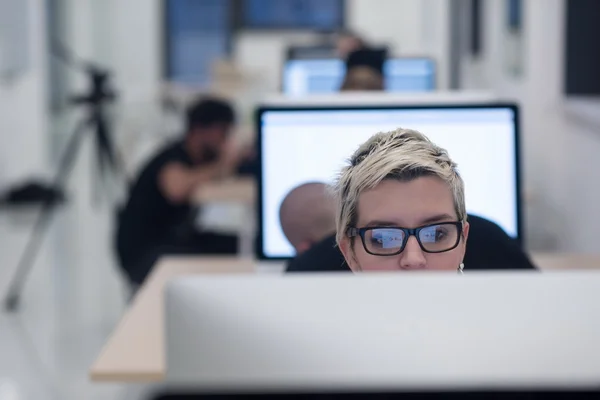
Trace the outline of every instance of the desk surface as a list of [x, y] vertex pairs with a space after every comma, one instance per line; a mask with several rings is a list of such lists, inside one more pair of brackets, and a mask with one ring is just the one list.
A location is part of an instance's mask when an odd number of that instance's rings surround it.
[[247, 178], [234, 178], [223, 181], [201, 185], [194, 194], [192, 201], [194, 204], [199, 205], [210, 203], [214, 203], [231, 202], [249, 205], [253, 204], [256, 198], [256, 184], [254, 178]]
[[163, 340], [163, 297], [162, 292], [166, 281], [175, 276], [190, 274], [235, 273], [252, 273], [256, 269], [254, 260], [225, 257], [217, 258], [170, 257], [160, 261], [148, 279], [147, 283], [138, 291], [131, 305], [122, 318], [91, 369], [91, 379], [99, 381], [155, 382], [163, 380], [165, 369], [165, 360]]
[[[176, 257], [163, 259], [137, 294], [131, 306], [121, 320], [91, 368], [90, 375], [93, 381], [146, 382], [161, 382], [165, 375], [165, 362], [163, 328], [163, 299], [162, 292], [166, 281], [175, 276], [191, 274], [234, 273], [253, 273], [256, 269], [256, 262], [249, 259], [232, 258]], [[547, 253], [549, 254], [536, 254], [532, 256], [534, 263], [544, 270], [564, 270], [569, 268], [584, 269], [600, 269], [600, 255], [572, 255]]]

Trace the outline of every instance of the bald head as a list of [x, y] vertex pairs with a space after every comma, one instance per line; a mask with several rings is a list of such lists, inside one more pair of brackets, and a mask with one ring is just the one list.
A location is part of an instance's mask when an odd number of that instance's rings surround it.
[[329, 235], [335, 233], [335, 214], [333, 198], [329, 194], [327, 185], [322, 183], [315, 182], [303, 184], [290, 191], [284, 199], [280, 207], [279, 213], [281, 226], [286, 237], [295, 249], [298, 254], [306, 250]]

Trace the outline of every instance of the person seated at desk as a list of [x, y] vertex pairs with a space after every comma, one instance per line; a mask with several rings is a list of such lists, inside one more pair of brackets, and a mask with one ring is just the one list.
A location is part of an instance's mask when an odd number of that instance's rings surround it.
[[335, 214], [333, 198], [328, 192], [328, 186], [320, 182], [309, 182], [300, 185], [291, 190], [282, 201], [279, 212], [280, 221], [283, 233], [295, 250], [296, 254], [300, 254], [312, 248], [326, 237], [335, 232]]
[[[352, 252], [360, 254], [353, 259], [355, 270], [361, 270], [361, 261], [365, 259], [370, 262], [369, 269], [415, 269], [412, 264], [401, 264], [412, 260], [401, 260], [407, 249], [420, 257], [418, 268], [431, 268], [425, 257], [434, 257], [433, 269], [442, 269], [445, 253], [450, 252], [466, 241], [466, 235], [458, 231], [458, 222], [462, 226], [469, 226], [469, 242], [464, 251], [463, 262], [466, 270], [489, 269], [536, 269], [517, 243], [496, 224], [486, 219], [473, 215], [468, 215], [465, 222], [458, 215], [465, 215], [461, 180], [445, 151], [432, 144], [423, 136], [413, 131], [400, 130], [390, 133], [377, 135], [363, 146], [352, 156], [350, 166], [346, 167], [338, 184], [338, 223], [344, 223], [337, 229], [343, 229], [349, 221], [359, 221], [358, 212], [364, 212], [362, 219], [371, 217], [368, 213], [383, 214], [394, 223], [399, 217], [407, 218], [436, 211], [453, 220], [448, 224], [434, 224], [419, 230], [420, 242], [426, 245], [433, 239], [426, 234], [435, 238], [454, 229], [455, 233], [449, 250], [433, 253], [425, 251], [414, 236], [405, 236], [405, 231], [387, 226], [376, 229], [370, 226], [352, 237], [343, 235], [341, 241], [346, 243], [346, 257], [353, 257]], [[351, 271], [346, 259], [337, 245], [335, 232], [332, 228], [319, 242], [300, 254], [288, 264], [286, 272], [306, 272]], [[294, 226], [285, 226], [288, 221], [281, 218], [282, 227], [289, 241], [289, 232]], [[448, 179], [452, 177], [455, 173], [454, 182], [458, 183], [455, 192], [450, 191]], [[344, 196], [352, 195], [351, 190], [359, 191], [358, 200], [351, 201]], [[298, 204], [302, 205], [301, 192], [294, 195]], [[415, 149], [417, 158], [404, 153]], [[407, 132], [408, 137], [417, 135], [411, 139], [403, 138], [402, 132]], [[455, 197], [451, 193], [457, 193], [457, 206], [453, 206]], [[385, 265], [377, 264], [378, 259], [390, 263]], [[329, 196], [322, 190], [324, 203]], [[306, 210], [299, 208], [294, 211], [301, 214]], [[438, 198], [428, 198], [432, 194], [440, 194]], [[375, 189], [367, 189], [371, 183]], [[386, 168], [379, 164], [389, 163]], [[355, 240], [350, 246], [349, 240]], [[377, 176], [380, 167], [382, 172]], [[397, 222], [390, 225], [401, 225]]]
[[350, 53], [346, 62], [346, 74], [340, 88], [341, 91], [383, 91], [384, 87], [383, 66], [387, 53], [386, 49], [363, 49]]
[[116, 245], [117, 253], [122, 268], [132, 283], [137, 286], [142, 283], [159, 257], [164, 254], [236, 254], [238, 245], [238, 237], [197, 231], [193, 227], [193, 217], [190, 197], [200, 185], [223, 178], [233, 173], [244, 158], [241, 151], [228, 136], [235, 119], [233, 108], [228, 103], [214, 98], [205, 98], [192, 105], [187, 112], [187, 131], [183, 139], [170, 144], [158, 152], [145, 166], [131, 189], [126, 206], [119, 216]]

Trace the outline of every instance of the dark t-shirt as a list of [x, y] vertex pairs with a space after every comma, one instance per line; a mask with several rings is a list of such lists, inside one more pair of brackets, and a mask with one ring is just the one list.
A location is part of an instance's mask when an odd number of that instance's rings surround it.
[[[535, 269], [535, 267], [514, 239], [507, 235], [502, 228], [490, 221], [480, 217], [469, 215], [470, 230], [464, 260], [465, 270], [522, 269]], [[341, 252], [336, 244], [335, 235], [332, 235], [289, 262], [286, 272], [319, 272], [350, 271]]]
[[117, 249], [122, 262], [126, 264], [134, 260], [147, 249], [158, 245], [176, 229], [187, 220], [191, 213], [191, 207], [188, 203], [173, 204], [164, 196], [159, 187], [159, 174], [166, 165], [175, 162], [191, 167], [194, 164], [185, 150], [183, 141], [177, 141], [164, 148], [150, 160], [142, 170], [137, 180], [131, 189], [128, 201], [119, 216], [117, 238]]
[[350, 271], [341, 252], [337, 246], [335, 235], [331, 235], [296, 257], [289, 262], [285, 272], [346, 272]]

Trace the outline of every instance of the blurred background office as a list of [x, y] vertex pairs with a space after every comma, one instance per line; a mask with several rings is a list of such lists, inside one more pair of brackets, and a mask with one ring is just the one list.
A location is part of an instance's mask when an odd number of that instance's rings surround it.
[[[122, 202], [126, 191], [122, 178], [133, 179], [141, 166], [165, 142], [183, 133], [183, 110], [198, 95], [210, 93], [230, 100], [236, 109], [239, 136], [252, 139], [254, 109], [266, 96], [283, 91], [287, 63], [294, 48], [330, 46], [345, 35], [358, 37], [370, 46], [387, 46], [388, 58], [424, 58], [435, 64], [435, 90], [474, 90], [488, 92], [501, 99], [515, 100], [521, 107], [521, 156], [525, 245], [530, 252], [599, 253], [595, 231], [600, 222], [600, 188], [596, 158], [600, 151], [600, 61], [598, 12], [600, 4], [594, 0], [129, 0], [0, 0], [0, 195], [7, 196], [12, 189], [32, 180], [50, 183], [76, 123], [86, 114], [89, 105], [72, 105], [69, 96], [88, 92], [90, 79], [77, 60], [86, 60], [110, 71], [110, 83], [118, 97], [106, 108], [112, 136], [124, 169], [124, 175], [104, 177], [98, 171], [93, 129], [83, 136], [64, 186], [66, 201], [54, 212], [23, 288], [18, 313], [0, 312], [0, 399], [118, 399], [127, 397], [129, 385], [91, 383], [86, 371], [127, 306], [127, 285], [118, 269], [112, 246], [115, 207]], [[40, 204], [15, 206], [5, 202], [0, 208], [0, 294], [5, 295], [33, 228]], [[222, 214], [217, 204], [207, 219], [235, 219], [235, 211]]]

